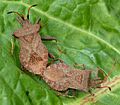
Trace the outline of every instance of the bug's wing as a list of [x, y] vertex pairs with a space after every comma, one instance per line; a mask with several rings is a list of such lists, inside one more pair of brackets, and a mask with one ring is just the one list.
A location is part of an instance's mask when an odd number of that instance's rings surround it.
[[78, 69], [74, 70], [70, 72], [71, 76], [70, 77], [72, 78], [69, 79], [70, 83], [70, 88], [75, 89], [77, 89], [83, 91], [88, 91], [88, 87], [89, 89], [88, 85], [90, 74], [92, 72], [85, 70], [76, 70]]
[[46, 84], [47, 82], [49, 86], [53, 89], [59, 91], [63, 91], [68, 89], [69, 85], [68, 78], [66, 76], [65, 70], [66, 71], [68, 66], [67, 65], [62, 63], [57, 63], [59, 64], [53, 64], [47, 67], [48, 68], [44, 71], [43, 78], [46, 82]]

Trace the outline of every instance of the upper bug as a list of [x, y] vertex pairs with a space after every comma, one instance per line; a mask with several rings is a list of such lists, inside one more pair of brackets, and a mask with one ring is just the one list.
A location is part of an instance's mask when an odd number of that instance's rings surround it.
[[22, 26], [22, 28], [17, 30], [17, 31], [14, 32], [14, 36], [19, 39], [20, 43], [20, 60], [21, 64], [25, 69], [31, 71], [29, 72], [33, 72], [33, 73], [42, 75], [42, 74], [46, 68], [48, 61], [48, 51], [46, 47], [42, 42], [41, 37], [38, 32], [39, 32], [41, 24], [40, 26], [40, 19], [35, 22], [37, 23], [33, 24], [29, 21], [29, 16], [30, 8], [34, 7], [35, 6], [37, 5], [33, 5], [28, 8], [28, 13], [26, 17], [22, 15], [17, 12], [13, 11], [8, 12], [8, 14], [13, 13], [17, 14], [18, 16], [17, 21], [18, 19], [18, 21]]

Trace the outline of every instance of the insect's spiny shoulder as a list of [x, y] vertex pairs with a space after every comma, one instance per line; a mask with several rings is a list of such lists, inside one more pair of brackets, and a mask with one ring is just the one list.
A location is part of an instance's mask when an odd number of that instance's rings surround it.
[[40, 27], [39, 24], [35, 24], [33, 25], [29, 25], [31, 26], [24, 27], [14, 32], [14, 34], [16, 37], [20, 37], [33, 34], [33, 33], [37, 33], [38, 32]]

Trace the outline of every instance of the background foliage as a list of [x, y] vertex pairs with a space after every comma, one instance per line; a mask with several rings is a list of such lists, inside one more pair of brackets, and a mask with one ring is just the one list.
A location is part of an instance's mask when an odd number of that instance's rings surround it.
[[[12, 0], [0, 0], [0, 105], [94, 105], [119, 105], [120, 101], [120, 64], [119, 66], [120, 60], [120, 4], [120, 0], [18, 0], [20, 1]], [[13, 32], [21, 27], [16, 20], [16, 15], [8, 15], [7, 12], [10, 11], [17, 11], [21, 13], [26, 15], [28, 7], [33, 4], [37, 4], [39, 5], [31, 9], [30, 16], [30, 20], [33, 24], [39, 16], [42, 20], [43, 27], [40, 32], [41, 35], [48, 35], [56, 37], [58, 41], [57, 43], [53, 41], [51, 42], [44, 42], [51, 53], [60, 58], [64, 60], [66, 64], [72, 66], [76, 63], [81, 64], [85, 64], [87, 69], [91, 69], [96, 70], [96, 67], [99, 67], [107, 74], [111, 68], [114, 62], [114, 58], [117, 62], [114, 69], [114, 70], [109, 78], [109, 82], [105, 84], [111, 86], [112, 90], [111, 92], [106, 89], [96, 89], [94, 98], [87, 93], [82, 93], [84, 92], [77, 91], [78, 95], [74, 98], [69, 98], [62, 96], [57, 96], [55, 91], [51, 90], [47, 84], [39, 77], [32, 74], [21, 71], [21, 68], [19, 60], [19, 41], [12, 36]]]

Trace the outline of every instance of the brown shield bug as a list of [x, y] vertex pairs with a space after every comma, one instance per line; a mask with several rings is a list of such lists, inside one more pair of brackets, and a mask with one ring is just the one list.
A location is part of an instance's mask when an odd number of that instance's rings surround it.
[[74, 89], [80, 90], [86, 92], [90, 92], [91, 88], [107, 88], [110, 90], [112, 89], [108, 86], [101, 86], [102, 83], [105, 82], [110, 74], [110, 73], [106, 76], [105, 77], [103, 80], [98, 77], [98, 73], [92, 80], [91, 76], [93, 72], [94, 74], [94, 71], [90, 70], [83, 70], [75, 69], [70, 67], [64, 63], [58, 63], [56, 64], [52, 64], [49, 66], [47, 68], [44, 72], [43, 74], [43, 78], [48, 84], [52, 89], [59, 91], [65, 91], [69, 89], [69, 88]]
[[[28, 8], [28, 12], [27, 17], [25, 17], [17, 12], [13, 11], [8, 12], [8, 14], [13, 13], [17, 14], [19, 17], [17, 18], [18, 22], [22, 25], [22, 28], [17, 30], [17, 31], [14, 32], [14, 36], [19, 39], [20, 43], [20, 61], [22, 66], [27, 70], [30, 70], [28, 71], [35, 73], [33, 74], [38, 74], [42, 75], [44, 71], [46, 68], [48, 61], [48, 51], [45, 45], [42, 43], [41, 37], [38, 32], [39, 32], [39, 31], [41, 27], [40, 23], [40, 19], [34, 24], [32, 24], [29, 20], [29, 14], [30, 8], [35, 6], [37, 5], [33, 5]], [[52, 37], [50, 37], [44, 38], [46, 37], [42, 38], [44, 40], [56, 40], [56, 39]]]

